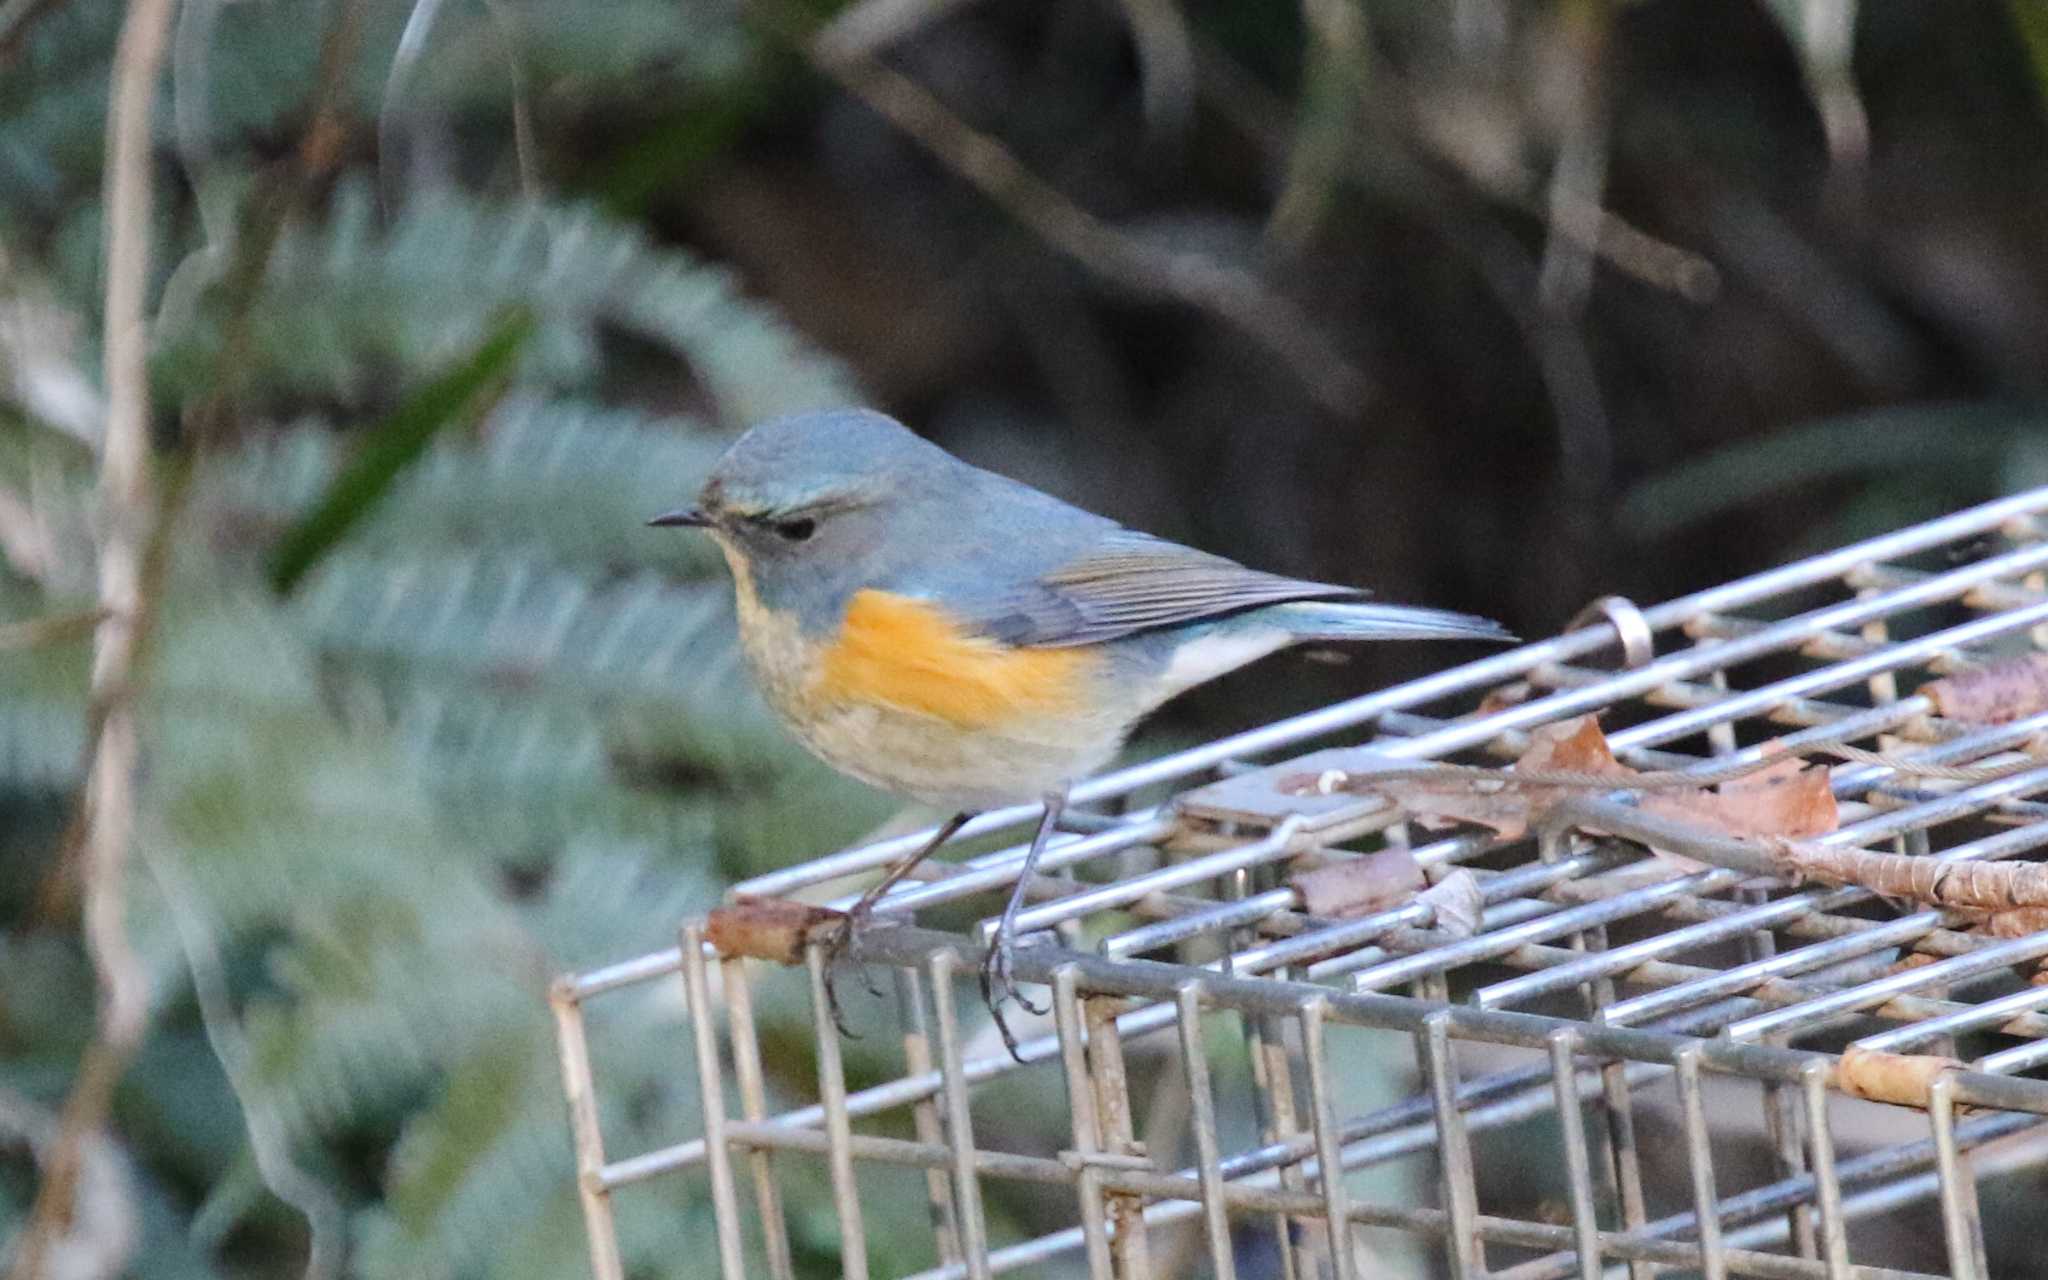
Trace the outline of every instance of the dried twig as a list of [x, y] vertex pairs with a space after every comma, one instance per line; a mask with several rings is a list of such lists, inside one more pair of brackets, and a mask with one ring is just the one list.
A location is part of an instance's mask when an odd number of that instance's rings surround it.
[[[114, 1142], [97, 1133], [84, 1142], [71, 1229], [52, 1247], [53, 1270], [69, 1280], [108, 1280], [124, 1274], [142, 1227], [129, 1163]], [[0, 1089], [0, 1139], [18, 1140], [30, 1149], [39, 1163], [47, 1160], [56, 1142], [59, 1127], [57, 1115], [31, 1099], [7, 1089]]]
[[235, 1018], [216, 938], [196, 894], [172, 858], [154, 855], [145, 842], [139, 852], [168, 905], [185, 956], [208, 1045], [220, 1063], [241, 1108], [253, 1158], [265, 1186], [305, 1217], [310, 1235], [304, 1280], [327, 1280], [339, 1274], [347, 1237], [345, 1212], [333, 1192], [293, 1161], [283, 1120], [251, 1073], [251, 1052], [241, 1024]]
[[31, 502], [0, 486], [0, 558], [17, 573], [40, 583], [49, 574], [54, 554], [51, 538]]
[[24, 650], [67, 641], [89, 633], [108, 616], [103, 608], [30, 619], [10, 624], [0, 624], [0, 652]]
[[[1597, 228], [1597, 235], [1584, 245], [1612, 268], [1651, 287], [1666, 290], [1700, 305], [1714, 300], [1721, 287], [1720, 271], [1702, 255], [1655, 237], [1598, 206], [1572, 209], [1559, 234], [1583, 237], [1586, 228]], [[1276, 155], [1287, 150], [1285, 112], [1278, 98], [1211, 44], [1197, 40], [1196, 53], [1201, 86], [1206, 96], [1255, 142]], [[1446, 217], [1451, 192], [1442, 189], [1434, 170], [1395, 150], [1352, 145], [1342, 156], [1345, 176], [1381, 196], [1390, 197], [1414, 213], [1444, 223], [1455, 244], [1466, 227]], [[1535, 177], [1518, 169], [1511, 183], [1474, 173], [1468, 161], [1438, 145], [1430, 145], [1430, 157], [1463, 171], [1484, 195], [1533, 216], [1545, 216], [1545, 204], [1529, 193]], [[1371, 66], [1372, 77], [1392, 79], [1394, 73], [1381, 63]], [[1414, 130], [1423, 145], [1435, 143], [1426, 130]]]
[[1368, 388], [1363, 374], [1343, 356], [1298, 305], [1270, 289], [1252, 273], [1193, 252], [1170, 249], [1127, 234], [1093, 216], [1035, 174], [999, 141], [972, 128], [917, 82], [842, 43], [828, 44], [817, 41], [772, 0], [756, 10], [805, 53], [812, 65], [892, 123], [1042, 239], [1097, 274], [1139, 294], [1178, 301], [1220, 316], [1283, 360], [1323, 406], [1340, 413], [1355, 413]]
[[1371, 64], [1364, 9], [1350, 0], [1301, 0], [1307, 46], [1299, 119], [1286, 163], [1284, 179], [1269, 216], [1266, 232], [1276, 242], [1299, 248], [1310, 242], [1328, 210], [1353, 146], [1353, 121], [1358, 116], [1360, 91]]
[[1192, 127], [1196, 100], [1193, 50], [1186, 21], [1172, 0], [1119, 0], [1136, 50], [1140, 75], [1144, 118], [1154, 141], [1176, 148], [1184, 144]]
[[99, 729], [87, 781], [84, 817], [85, 932], [99, 991], [98, 1025], [60, 1116], [59, 1128], [31, 1214], [21, 1233], [11, 1275], [17, 1280], [41, 1277], [53, 1247], [70, 1225], [87, 1145], [103, 1126], [115, 1084], [140, 1041], [147, 1021], [147, 981], [125, 930], [127, 858], [134, 831], [138, 748], [133, 689], [140, 632], [144, 546], [157, 511], [151, 478], [145, 298], [149, 275], [152, 188], [150, 119], [173, 6], [170, 0], [131, 0], [117, 43], [108, 115], [105, 349], [108, 420], [101, 454], [100, 494], [104, 524], [99, 560], [100, 603], [105, 614], [95, 632], [91, 688]]
[[[387, 173], [391, 160], [402, 152], [398, 130], [409, 108], [407, 101], [443, 4], [441, 0], [415, 0], [394, 52], [376, 122], [379, 162], [378, 187], [386, 209], [394, 204], [393, 183]], [[520, 35], [515, 14], [497, 0], [484, 0], [483, 8], [505, 63], [509, 83], [515, 157], [522, 195], [533, 200], [540, 196], [538, 153], [529, 87], [520, 55]]]
[[[1539, 271], [1538, 298], [1546, 309], [1575, 323], [1580, 318], [1592, 280], [1593, 257], [1599, 244], [1609, 136], [1605, 87], [1609, 15], [1603, 7], [1596, 5], [1566, 10], [1563, 19], [1573, 74], [1565, 105], [1564, 131], [1550, 179], [1547, 196], [1547, 235]], [[1603, 469], [1608, 451], [1603, 440], [1599, 447]]]
[[521, 56], [521, 36], [516, 14], [500, 0], [484, 0], [484, 7], [500, 44], [507, 73], [514, 138], [514, 148], [522, 195], [529, 200], [538, 201], [543, 193], [539, 164], [539, 150], [533, 113], [531, 92]]
[[1886, 853], [1783, 836], [1740, 838], [1716, 832], [1696, 822], [1674, 819], [1601, 799], [1574, 797], [1560, 801], [1545, 814], [1545, 825], [1603, 831], [1661, 849], [1673, 849], [1695, 861], [1747, 874], [1857, 886], [1882, 896], [1975, 914], [2033, 911], [2048, 906], [2048, 867], [2040, 864], [1961, 862], [1932, 857]]
[[386, 168], [391, 158], [400, 153], [397, 127], [413, 77], [444, 0], [415, 0], [401, 33], [385, 83], [376, 123], [379, 164], [378, 187], [387, 211], [393, 202], [386, 182]]
[[933, 24], [963, 4], [966, 0], [862, 0], [842, 10], [816, 31], [813, 40], [821, 56], [838, 59], [872, 55], [923, 27]]
[[1870, 139], [1869, 119], [1854, 78], [1853, 52], [1857, 5], [1854, 0], [1799, 0], [1797, 25], [1791, 33], [1800, 55], [1808, 91], [1822, 123], [1834, 177], [1855, 181], [1867, 164]]
[[107, 290], [105, 328], [108, 423], [100, 461], [105, 526], [100, 554], [101, 604], [107, 615], [98, 627], [88, 715], [86, 799], [53, 886], [74, 860], [82, 865], [86, 933], [101, 983], [100, 1026], [62, 1113], [59, 1138], [10, 1272], [10, 1280], [31, 1280], [44, 1274], [51, 1244], [69, 1219], [78, 1177], [78, 1151], [103, 1122], [112, 1090], [146, 1027], [146, 982], [127, 942], [124, 926], [126, 855], [134, 833], [137, 736], [133, 699], [170, 558], [173, 527], [188, 491], [196, 457], [224, 433], [250, 362], [256, 301], [272, 250], [292, 208], [339, 163], [345, 134], [340, 115], [342, 87], [361, 31], [361, 0], [345, 0], [336, 7], [324, 38], [315, 107], [296, 153], [260, 182], [223, 282], [228, 320], [209, 392], [188, 412], [186, 444], [156, 494], [150, 473], [144, 303], [149, 258], [151, 107], [168, 37], [172, 0], [131, 0], [117, 48], [109, 113]]
[[[347, 134], [342, 112], [346, 73], [361, 38], [363, 0], [342, 0], [333, 7], [323, 42], [312, 110], [294, 153], [263, 172], [251, 194], [220, 283], [223, 336], [207, 390], [184, 410], [184, 447], [170, 456], [164, 469], [161, 498], [142, 544], [138, 609], [130, 623], [139, 662], [154, 627], [158, 588], [168, 571], [177, 520], [187, 500], [198, 460], [229, 431], [237, 401], [254, 365], [254, 330], [256, 306], [272, 253], [290, 215], [340, 163]], [[83, 823], [72, 824], [56, 867], [39, 892], [38, 914], [51, 919], [69, 905], [69, 884], [84, 845]], [[105, 701], [96, 695], [89, 701], [86, 752], [87, 766], [96, 753], [106, 714]]]
[[1832, 883], [1856, 885], [1886, 897], [1903, 898], [1933, 906], [1988, 912], [2048, 907], [2048, 866], [2032, 863], [2001, 862], [1993, 863], [1947, 861], [1930, 857], [1884, 853], [1847, 846], [1830, 846], [1786, 838], [1768, 838], [1762, 842], [1774, 860], [1790, 875]]

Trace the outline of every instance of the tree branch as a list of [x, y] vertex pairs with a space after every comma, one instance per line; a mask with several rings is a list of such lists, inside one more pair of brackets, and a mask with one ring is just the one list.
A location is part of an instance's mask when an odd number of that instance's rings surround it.
[[108, 416], [101, 454], [99, 487], [103, 526], [99, 560], [99, 602], [104, 614], [95, 631], [91, 694], [103, 714], [87, 781], [84, 820], [85, 932], [99, 991], [98, 1026], [61, 1113], [55, 1143], [11, 1270], [14, 1280], [42, 1277], [54, 1246], [68, 1233], [87, 1147], [103, 1127], [113, 1090], [147, 1027], [148, 983], [126, 933], [127, 858], [134, 833], [137, 741], [133, 679], [140, 634], [144, 546], [156, 514], [151, 471], [145, 299], [149, 276], [152, 187], [150, 120], [173, 7], [171, 0], [131, 0], [117, 44], [108, 115], [106, 271], [104, 330]]
[[1271, 289], [1252, 272], [1194, 252], [1168, 248], [1133, 236], [1098, 219], [1035, 174], [998, 140], [972, 128], [923, 86], [844, 42], [826, 44], [803, 29], [773, 0], [756, 11], [803, 52], [813, 66], [919, 143], [935, 158], [1056, 249], [1098, 275], [1141, 295], [1179, 301], [1221, 317], [1282, 360], [1323, 406], [1342, 414], [1355, 414], [1368, 391], [1367, 381], [1296, 303]]

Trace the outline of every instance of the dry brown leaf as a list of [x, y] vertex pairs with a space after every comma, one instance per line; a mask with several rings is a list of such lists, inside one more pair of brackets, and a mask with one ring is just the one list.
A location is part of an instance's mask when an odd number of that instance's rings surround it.
[[1490, 716], [1527, 701], [1535, 692], [1534, 687], [1526, 681], [1516, 681], [1497, 686], [1487, 692], [1475, 709], [1480, 716]]
[[1417, 895], [1416, 900], [1434, 908], [1436, 929], [1458, 938], [1470, 937], [1478, 933], [1483, 921], [1484, 897], [1477, 878], [1469, 869], [1460, 867], [1453, 871], [1437, 884]]
[[[1384, 794], [1425, 827], [1439, 829], [1460, 822], [1490, 827], [1505, 840], [1524, 837], [1532, 820], [1553, 804], [1561, 793], [1560, 787], [1465, 778], [1433, 778], [1426, 775], [1378, 779], [1368, 774], [1353, 780], [1358, 789]], [[1588, 715], [1532, 729], [1529, 744], [1513, 769], [1610, 775], [1622, 780], [1634, 773], [1615, 759], [1594, 716]]]
[[[1693, 824], [1713, 834], [1744, 838], [1771, 836], [1804, 839], [1834, 830], [1839, 818], [1826, 766], [1807, 767], [1789, 758], [1752, 774], [1735, 777], [1717, 788], [1643, 789], [1639, 804], [1647, 812]], [[1456, 823], [1482, 825], [1511, 840], [1523, 837], [1535, 820], [1569, 790], [1585, 790], [1561, 785], [1468, 777], [1384, 776], [1367, 773], [1315, 780], [1320, 790], [1338, 789], [1382, 794], [1425, 827], [1439, 828]], [[1594, 716], [1588, 715], [1533, 729], [1529, 746], [1508, 773], [1545, 774], [1570, 773], [1611, 780], [1621, 789], [1642, 774], [1617, 760]], [[1675, 856], [1673, 860], [1692, 867], [1699, 865]]]
[[1295, 874], [1290, 880], [1300, 897], [1303, 910], [1311, 915], [1338, 918], [1360, 916], [1409, 899], [1415, 890], [1428, 882], [1408, 847], [1393, 847], [1357, 857], [1347, 858]]
[[1808, 838], [1834, 830], [1838, 822], [1838, 810], [1826, 766], [1811, 767], [1788, 757], [1758, 772], [1728, 780], [1715, 791], [1687, 790], [1645, 792], [1639, 806], [1646, 812], [1690, 822], [1736, 837], [1773, 836]]
[[1595, 716], [1589, 714], [1537, 728], [1530, 733], [1531, 743], [1514, 766], [1524, 771], [1575, 772], [1631, 776], [1636, 772], [1616, 759]]
[[1368, 789], [1381, 793], [1426, 829], [1439, 830], [1461, 823], [1487, 826], [1504, 839], [1515, 840], [1525, 835], [1535, 807], [1532, 791], [1497, 782], [1398, 778], [1376, 783]]

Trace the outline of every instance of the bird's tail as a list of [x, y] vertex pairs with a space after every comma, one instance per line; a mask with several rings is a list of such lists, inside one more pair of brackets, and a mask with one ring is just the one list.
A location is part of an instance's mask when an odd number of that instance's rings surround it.
[[1363, 602], [1298, 602], [1272, 606], [1260, 612], [1305, 641], [1342, 641], [1462, 639], [1513, 642], [1518, 638], [1494, 621], [1478, 616], [1426, 608]]

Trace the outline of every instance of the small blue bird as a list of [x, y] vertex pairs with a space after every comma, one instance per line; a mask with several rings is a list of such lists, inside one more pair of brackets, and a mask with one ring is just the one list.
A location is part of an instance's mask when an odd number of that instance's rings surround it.
[[1471, 615], [1369, 602], [1363, 590], [1279, 576], [1127, 528], [1008, 478], [966, 464], [879, 412], [848, 409], [798, 414], [753, 427], [716, 462], [693, 507], [655, 517], [652, 525], [704, 527], [717, 540], [734, 576], [742, 650], [771, 707], [809, 749], [836, 769], [876, 787], [955, 813], [928, 844], [890, 869], [845, 919], [840, 945], [866, 920], [881, 896], [980, 810], [1039, 800], [1046, 810], [983, 968], [983, 988], [998, 1018], [1009, 995], [1012, 923], [1072, 784], [1112, 759], [1137, 721], [1174, 695], [1286, 647], [1307, 642], [1434, 639], [1512, 640], [1499, 624]]

